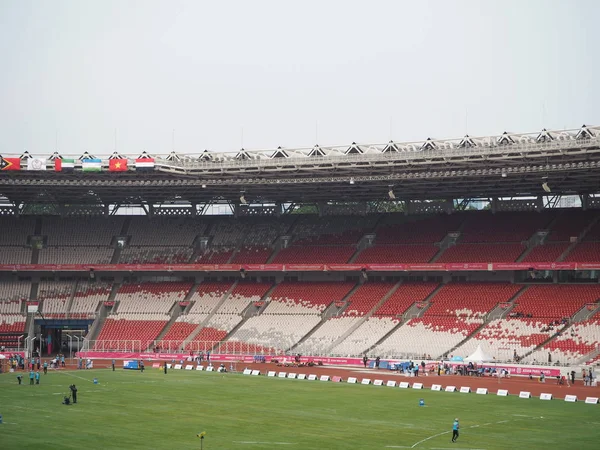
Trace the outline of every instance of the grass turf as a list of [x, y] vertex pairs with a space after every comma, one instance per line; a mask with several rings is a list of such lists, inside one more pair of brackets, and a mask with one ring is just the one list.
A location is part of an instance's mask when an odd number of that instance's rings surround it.
[[[22, 386], [18, 386], [15, 374], [0, 374], [0, 409], [4, 422], [0, 427], [0, 449], [72, 449], [99, 448], [122, 449], [200, 449], [199, 431], [207, 431], [203, 449], [374, 449], [393, 448], [438, 449], [449, 448], [472, 449], [545, 449], [594, 448], [600, 440], [600, 408], [583, 402], [567, 403], [560, 399], [550, 401], [454, 393], [407, 390], [397, 388], [327, 383], [316, 381], [279, 379], [203, 372], [171, 371], [166, 375], [156, 369], [147, 369], [144, 373], [121, 370], [114, 372], [106, 370], [51, 372], [41, 378], [41, 385], [29, 386], [25, 375]], [[78, 405], [60, 405], [72, 382], [78, 386]], [[458, 444], [450, 443], [452, 421], [456, 416], [460, 418], [461, 432]], [[419, 407], [419, 398], [423, 398], [427, 406]], [[99, 384], [92, 384], [93, 377], [99, 378]]]

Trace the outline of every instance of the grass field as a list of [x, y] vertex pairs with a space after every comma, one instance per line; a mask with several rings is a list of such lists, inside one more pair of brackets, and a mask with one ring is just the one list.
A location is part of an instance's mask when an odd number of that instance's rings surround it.
[[[456, 393], [404, 390], [398, 388], [340, 384], [201, 372], [171, 371], [166, 375], [154, 368], [144, 372], [103, 370], [53, 372], [43, 377], [40, 386], [18, 385], [14, 374], [0, 374], [0, 409], [4, 422], [0, 427], [0, 449], [80, 449], [93, 448], [116, 449], [198, 449], [201, 445], [196, 433], [207, 431], [203, 449], [370, 449], [397, 448], [433, 449], [545, 449], [594, 448], [600, 441], [600, 410], [598, 406], [557, 400], [547, 401]], [[60, 404], [71, 383], [78, 386], [78, 404], [69, 407]], [[455, 416], [460, 418], [461, 434], [458, 444], [450, 443], [451, 425]], [[419, 398], [424, 398], [427, 406], [419, 407]], [[93, 377], [99, 378], [99, 384], [92, 384]]]

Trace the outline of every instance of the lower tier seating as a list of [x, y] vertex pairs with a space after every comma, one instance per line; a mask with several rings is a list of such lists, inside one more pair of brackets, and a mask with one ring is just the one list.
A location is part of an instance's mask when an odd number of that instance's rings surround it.
[[485, 352], [499, 361], [514, 361], [515, 353], [519, 359], [526, 353], [532, 350], [550, 337], [556, 330], [550, 331], [546, 331], [548, 323], [533, 319], [510, 318], [495, 320], [489, 323], [470, 339], [454, 351], [453, 354], [463, 357], [468, 356], [473, 353], [480, 344]]
[[390, 331], [399, 323], [399, 320], [389, 317], [370, 317], [363, 323], [350, 335], [339, 344], [332, 349], [330, 353], [334, 356], [350, 357], [351, 356], [358, 356], [365, 352]]
[[433, 358], [437, 358], [447, 353], [450, 349], [458, 344], [481, 325], [483, 321], [477, 318], [465, 319], [439, 318], [419, 318], [410, 320], [400, 327], [381, 343], [371, 351], [373, 355], [388, 358], [420, 358], [424, 354], [432, 355]]
[[285, 315], [279, 314], [264, 314], [250, 318], [239, 328], [235, 332], [227, 341], [239, 341], [285, 351], [294, 345], [313, 328], [320, 322], [320, 316], [307, 314], [306, 315], [292, 314]]
[[320, 355], [327, 354], [329, 350], [336, 341], [353, 326], [362, 319], [359, 317], [332, 317], [325, 322], [294, 351], [306, 355]]

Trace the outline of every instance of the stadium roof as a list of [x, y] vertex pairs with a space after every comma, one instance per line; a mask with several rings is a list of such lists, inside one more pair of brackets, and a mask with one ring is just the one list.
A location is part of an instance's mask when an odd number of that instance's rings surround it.
[[[90, 199], [106, 204], [136, 203], [141, 201], [156, 203], [178, 200], [199, 203], [226, 201], [239, 203], [242, 191], [247, 202], [294, 202], [387, 200], [391, 188], [397, 200], [422, 199], [532, 196], [545, 194], [543, 183], [555, 194], [600, 193], [600, 127], [583, 127], [579, 129], [518, 134], [505, 132], [498, 136], [478, 137], [465, 136], [459, 139], [428, 139], [422, 142], [374, 144], [353, 143], [349, 145], [292, 149], [278, 147], [274, 150], [241, 150], [236, 153], [212, 153], [206, 150], [198, 154], [140, 155], [122, 155], [116, 152], [102, 161], [103, 173], [81, 172], [81, 159], [95, 157], [87, 153], [78, 156], [73, 173], [54, 172], [55, 160], [69, 157], [55, 153], [47, 157], [25, 153], [21, 157], [21, 171], [0, 171], [0, 193], [14, 203], [56, 203], [60, 204], [89, 203]], [[133, 169], [135, 158], [154, 158], [155, 166], [152, 172], [137, 172]], [[130, 170], [123, 172], [108, 172], [109, 159], [128, 158]], [[27, 158], [46, 158], [46, 171], [27, 171]]]

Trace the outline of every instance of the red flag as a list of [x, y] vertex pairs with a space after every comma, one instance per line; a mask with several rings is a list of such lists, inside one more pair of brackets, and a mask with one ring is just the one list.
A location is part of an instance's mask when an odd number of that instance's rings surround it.
[[5, 171], [16, 171], [21, 170], [21, 159], [19, 158], [4, 158], [0, 156], [0, 170]]
[[126, 171], [128, 170], [127, 163], [127, 159], [110, 159], [109, 162], [109, 171], [113, 172], [116, 171]]

